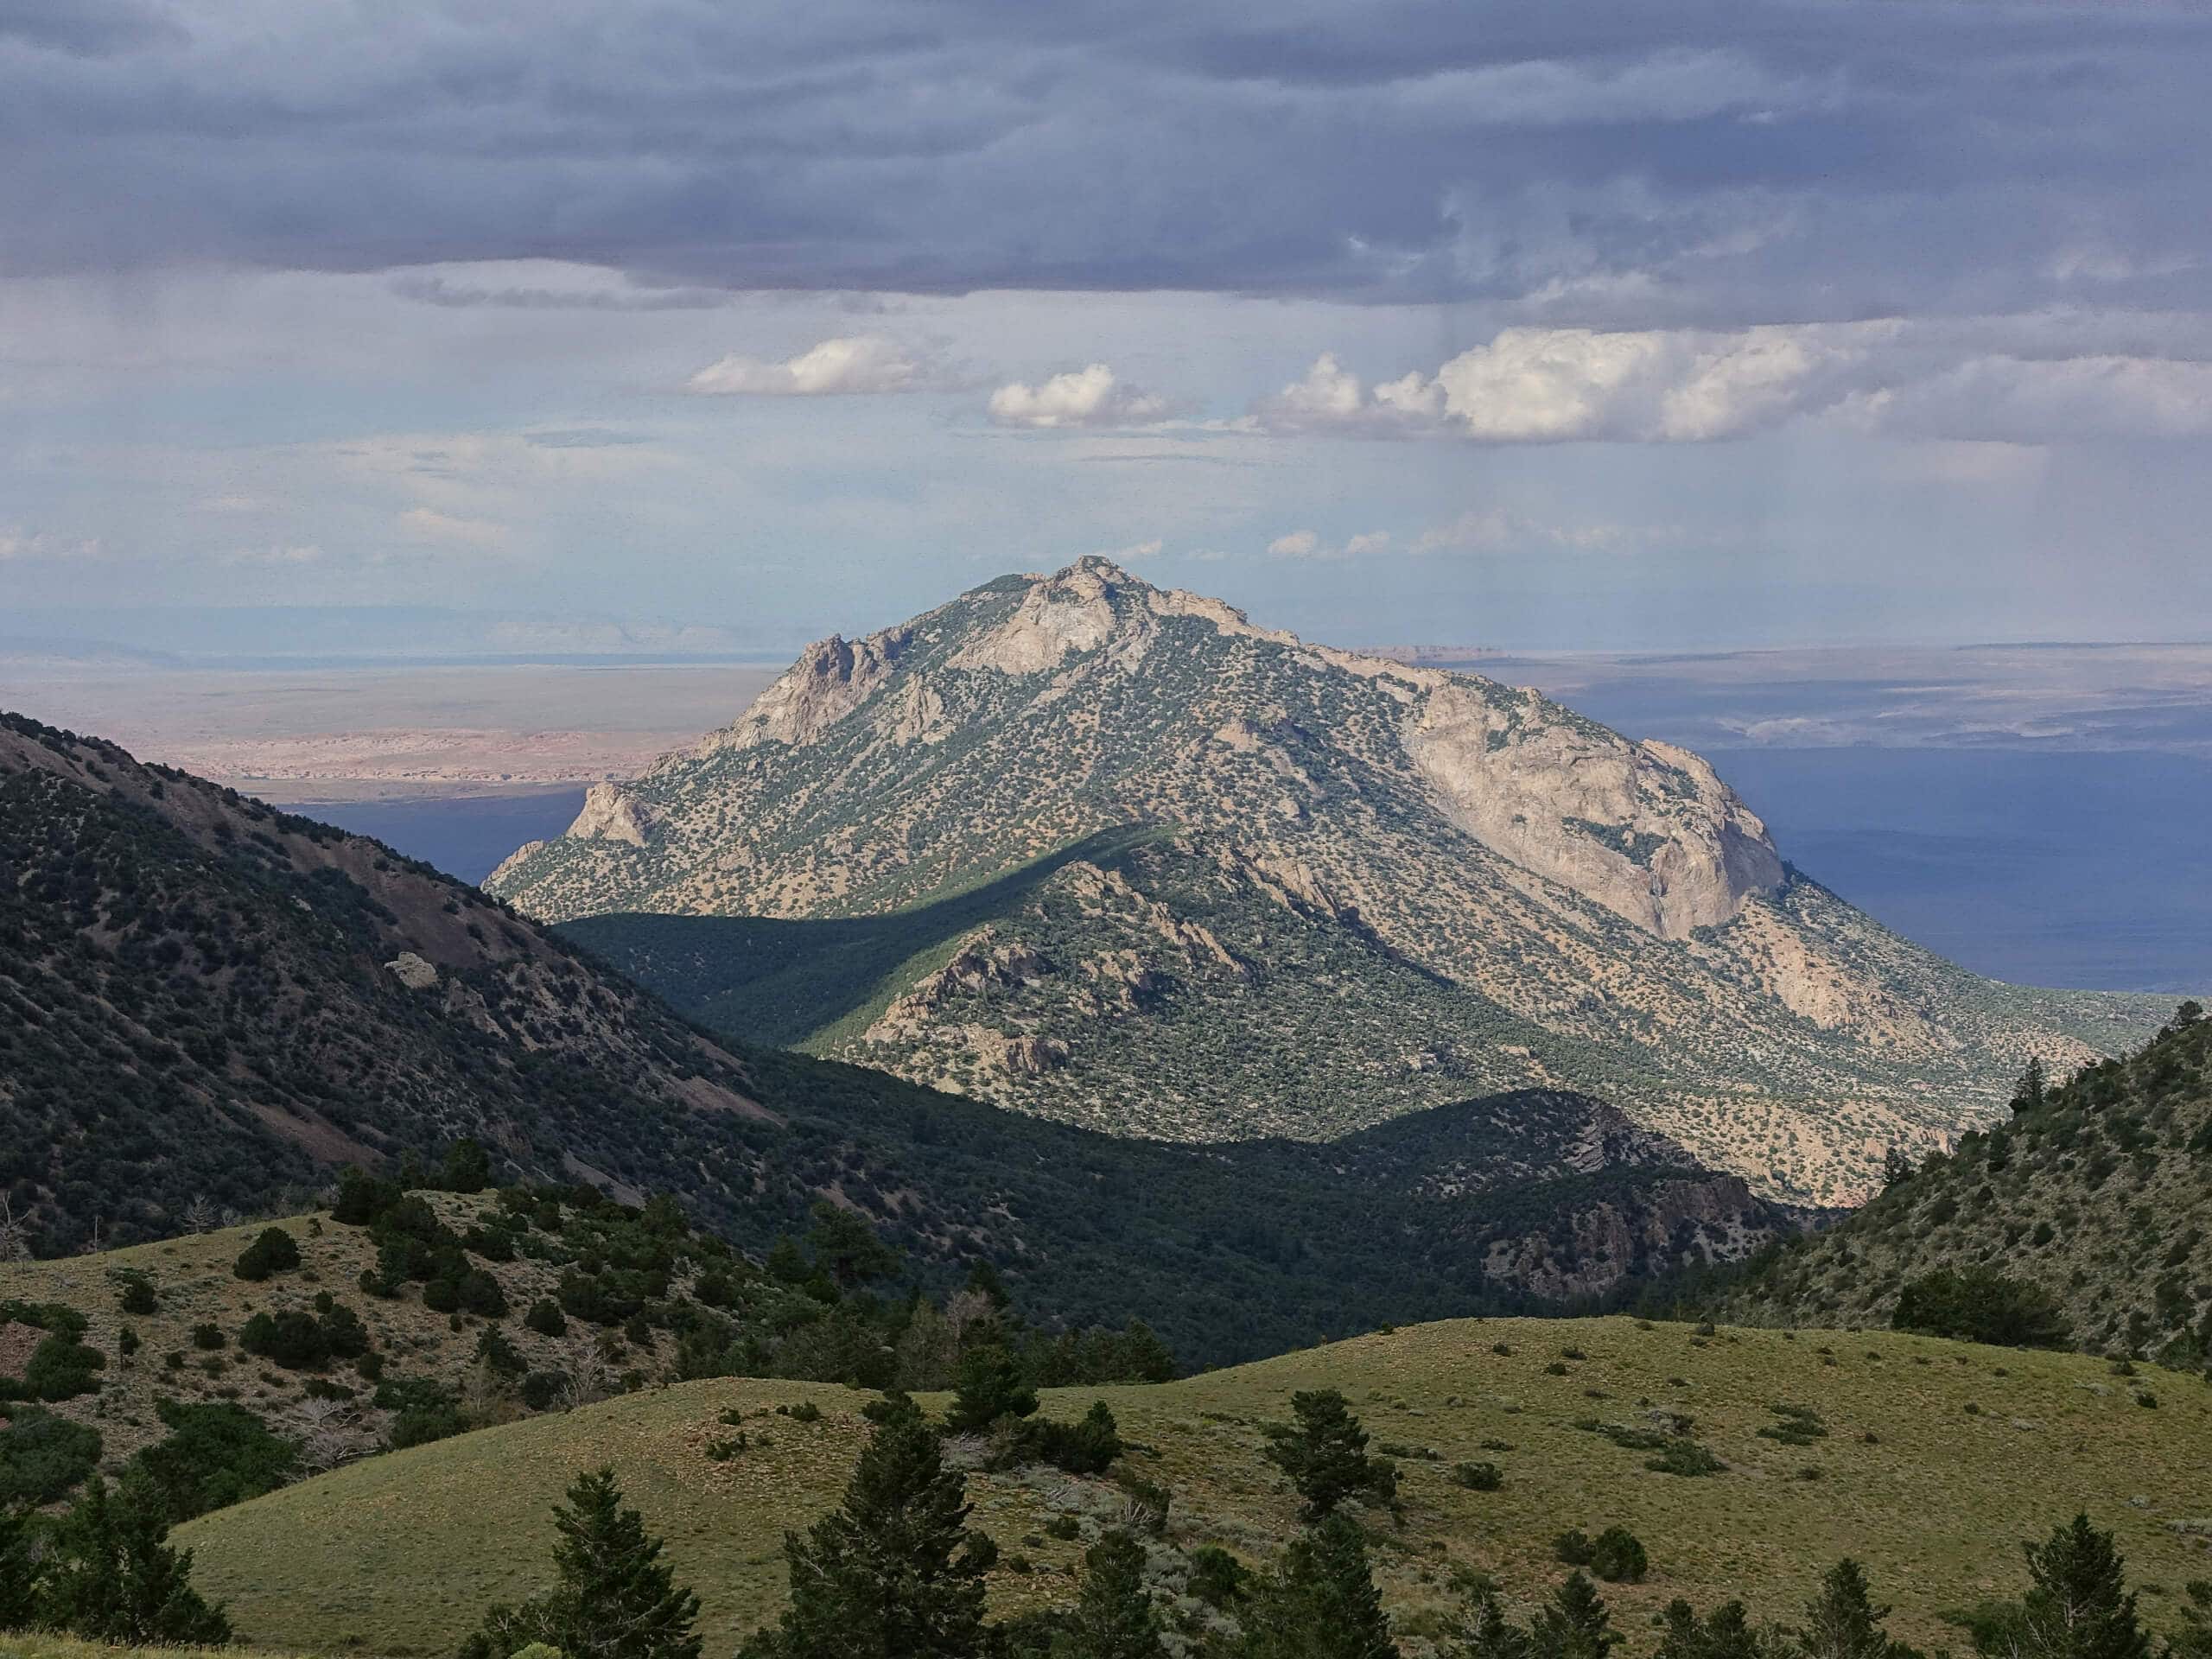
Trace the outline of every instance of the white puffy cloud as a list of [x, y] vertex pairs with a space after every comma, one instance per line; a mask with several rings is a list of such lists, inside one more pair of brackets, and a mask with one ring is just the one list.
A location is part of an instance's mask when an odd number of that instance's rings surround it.
[[999, 386], [988, 398], [989, 418], [998, 425], [1033, 429], [1056, 429], [1139, 425], [1160, 421], [1173, 412], [1168, 401], [1121, 381], [1109, 365], [1095, 362], [1082, 369], [1058, 373], [1034, 386], [1019, 382]]
[[2177, 438], [2212, 433], [2212, 365], [2201, 340], [2186, 329], [2161, 342], [2153, 327], [2114, 351], [2108, 321], [2093, 317], [2032, 317], [1763, 326], [1732, 331], [1513, 327], [1444, 363], [1431, 376], [1417, 371], [1370, 387], [1325, 352], [1300, 379], [1255, 404], [1250, 419], [1265, 430], [1388, 436], [1449, 435], [1482, 442], [1702, 442], [1739, 437], [1805, 417], [1832, 417], [1871, 431], [1907, 438], [2038, 443], [2098, 437]]
[[805, 396], [885, 394], [938, 389], [948, 384], [943, 367], [924, 354], [886, 335], [869, 334], [828, 339], [786, 359], [773, 361], [740, 353], [729, 354], [698, 371], [685, 382], [685, 390], [702, 395]]

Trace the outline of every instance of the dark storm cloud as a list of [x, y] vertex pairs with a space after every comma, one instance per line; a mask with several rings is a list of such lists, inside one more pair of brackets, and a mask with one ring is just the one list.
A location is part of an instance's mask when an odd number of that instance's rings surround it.
[[[2212, 184], [2197, 162], [2212, 17], [2181, 8], [1885, 4], [1252, 5], [864, 3], [760, 9], [707, 3], [293, 5], [0, 0], [0, 268], [24, 274], [205, 261], [335, 271], [537, 256], [607, 264], [639, 280], [632, 304], [702, 304], [705, 290], [760, 287], [939, 291], [993, 287], [1186, 289], [1401, 300], [1488, 299], [1537, 316], [1623, 324], [1847, 318], [1904, 309], [2014, 310], [2052, 303], [2195, 307], [2212, 249]], [[493, 294], [424, 277], [417, 296], [441, 303], [568, 303], [560, 295]]]

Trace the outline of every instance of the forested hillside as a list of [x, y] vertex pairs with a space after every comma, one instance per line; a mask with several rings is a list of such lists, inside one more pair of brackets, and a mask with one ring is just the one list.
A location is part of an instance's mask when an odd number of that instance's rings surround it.
[[2030, 1340], [2200, 1367], [2212, 1358], [2212, 1026], [2193, 1001], [2139, 1052], [2087, 1067], [2063, 1082], [2047, 1081], [2039, 1065], [2022, 1078], [2008, 1122], [1964, 1137], [1954, 1153], [1896, 1165], [1882, 1194], [1831, 1232], [1778, 1248], [1727, 1300], [1732, 1313], [1767, 1323], [1854, 1325], [1904, 1323], [1993, 1340]]
[[1528, 1295], [1602, 1295], [1630, 1276], [1744, 1253], [1791, 1218], [1585, 1096], [1543, 1091], [1463, 1104], [1333, 1149], [1268, 1142], [1219, 1150], [1119, 1140], [1007, 1112], [851, 1066], [711, 1039], [556, 936], [374, 842], [288, 816], [182, 774], [140, 766], [118, 748], [8, 716], [0, 736], [0, 1160], [9, 1245], [41, 1255], [172, 1236], [235, 1217], [307, 1211], [342, 1166], [434, 1166], [452, 1141], [472, 1136], [490, 1149], [498, 1179], [595, 1185], [632, 1202], [669, 1192], [693, 1221], [757, 1255], [828, 1198], [870, 1217], [930, 1281], [957, 1281], [976, 1259], [997, 1264], [1024, 1307], [1076, 1325], [1151, 1318], [1186, 1359], [1217, 1363], [1395, 1320], [1517, 1305]]

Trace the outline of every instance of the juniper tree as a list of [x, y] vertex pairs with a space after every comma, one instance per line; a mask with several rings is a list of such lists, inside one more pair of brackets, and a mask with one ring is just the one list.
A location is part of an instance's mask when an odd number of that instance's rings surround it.
[[1084, 1554], [1085, 1573], [1078, 1599], [1066, 1627], [1054, 1637], [1051, 1649], [1052, 1659], [1166, 1659], [1160, 1624], [1144, 1583], [1145, 1551], [1127, 1530], [1109, 1530]]
[[1287, 1474], [1303, 1502], [1302, 1516], [1310, 1524], [1328, 1516], [1347, 1498], [1357, 1496], [1379, 1506], [1396, 1507], [1396, 1470], [1388, 1460], [1370, 1459], [1366, 1454], [1368, 1437], [1340, 1392], [1332, 1389], [1294, 1393], [1292, 1405], [1297, 1426], [1270, 1425], [1264, 1430], [1268, 1442], [1265, 1455]]
[[1243, 1618], [1243, 1637], [1234, 1651], [1240, 1659], [1397, 1659], [1399, 1655], [1371, 1575], [1363, 1529], [1348, 1516], [1334, 1512], [1324, 1517], [1288, 1546], [1280, 1567], [1259, 1581]]
[[744, 1659], [973, 1659], [983, 1643], [985, 1540], [968, 1529], [963, 1475], [944, 1466], [938, 1437], [908, 1401], [899, 1395], [873, 1413], [879, 1425], [859, 1460], [839, 1510], [816, 1523], [805, 1535], [786, 1534], [784, 1547], [790, 1570], [790, 1605], [778, 1629], [760, 1630], [741, 1650]]
[[483, 1629], [463, 1648], [463, 1659], [502, 1659], [531, 1642], [549, 1644], [569, 1659], [699, 1659], [702, 1643], [693, 1627], [700, 1606], [696, 1596], [675, 1584], [671, 1569], [662, 1559], [663, 1542], [645, 1531], [639, 1512], [621, 1507], [622, 1495], [611, 1468], [580, 1476], [567, 1490], [567, 1503], [554, 1509], [556, 1541], [552, 1553], [558, 1581], [551, 1592], [516, 1607], [495, 1606], [487, 1613]]
[[130, 1470], [113, 1495], [96, 1474], [53, 1533], [37, 1623], [109, 1643], [220, 1645], [230, 1638], [230, 1624], [219, 1607], [211, 1607], [189, 1585], [192, 1551], [177, 1551], [165, 1543], [169, 1526], [162, 1496], [143, 1472]]

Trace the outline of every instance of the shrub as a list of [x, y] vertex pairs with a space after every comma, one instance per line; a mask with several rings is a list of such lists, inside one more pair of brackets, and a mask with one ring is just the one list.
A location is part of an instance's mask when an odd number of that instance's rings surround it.
[[161, 1496], [169, 1520], [175, 1522], [276, 1490], [286, 1481], [297, 1464], [296, 1450], [291, 1443], [272, 1433], [260, 1417], [234, 1403], [187, 1404], [165, 1399], [156, 1405], [161, 1421], [172, 1431], [166, 1439], [139, 1452], [131, 1462]]
[[1186, 1588], [1190, 1595], [1210, 1606], [1220, 1609], [1242, 1598], [1250, 1574], [1230, 1552], [1216, 1544], [1205, 1544], [1189, 1552]]
[[1726, 1471], [1727, 1465], [1703, 1445], [1694, 1440], [1684, 1439], [1672, 1441], [1660, 1456], [1647, 1460], [1645, 1467], [1652, 1471], [1690, 1478], [1710, 1476]]
[[2050, 1348], [2066, 1347], [2069, 1336], [2069, 1325], [2054, 1298], [2037, 1286], [2011, 1278], [1992, 1268], [1975, 1264], [1961, 1269], [1940, 1268], [1907, 1283], [1901, 1291], [1892, 1320], [1894, 1328], [1999, 1345]]
[[1777, 1424], [1759, 1427], [1758, 1436], [1790, 1446], [1806, 1446], [1827, 1436], [1828, 1431], [1818, 1411], [1808, 1407], [1777, 1402], [1769, 1408], [1782, 1421]]
[[49, 1331], [34, 1349], [26, 1364], [22, 1384], [22, 1395], [32, 1400], [57, 1403], [99, 1389], [97, 1373], [105, 1366], [105, 1355], [79, 1340], [82, 1324], [73, 1328], [67, 1325]]
[[559, 1304], [549, 1298], [541, 1298], [532, 1305], [524, 1318], [524, 1326], [533, 1332], [550, 1338], [560, 1338], [567, 1333], [567, 1319]]
[[1591, 1539], [1580, 1529], [1572, 1529], [1557, 1535], [1554, 1544], [1554, 1557], [1561, 1563], [1573, 1567], [1587, 1567], [1592, 1562], [1594, 1547]]
[[1638, 1540], [1626, 1529], [1617, 1525], [1606, 1528], [1592, 1543], [1589, 1565], [1593, 1573], [1604, 1581], [1618, 1583], [1640, 1583], [1648, 1573], [1649, 1564], [1646, 1550]]
[[810, 1423], [819, 1421], [823, 1414], [818, 1405], [810, 1401], [799, 1402], [788, 1408], [784, 1412], [794, 1421], [804, 1423]]
[[232, 1270], [238, 1278], [251, 1281], [264, 1281], [276, 1273], [298, 1268], [301, 1259], [296, 1241], [284, 1230], [274, 1226], [265, 1229], [238, 1258]]
[[435, 1442], [463, 1433], [467, 1426], [454, 1406], [448, 1404], [412, 1408], [397, 1414], [390, 1428], [390, 1445], [394, 1451]]
[[1459, 1462], [1453, 1466], [1452, 1476], [1457, 1484], [1469, 1490], [1487, 1492], [1500, 1490], [1503, 1484], [1503, 1475], [1498, 1465], [1489, 1461]]
[[1055, 1516], [1045, 1523], [1043, 1529], [1046, 1535], [1063, 1541], [1072, 1541], [1080, 1535], [1080, 1524], [1073, 1515], [1062, 1515]]
[[322, 1325], [311, 1314], [301, 1310], [288, 1310], [280, 1313], [257, 1313], [248, 1320], [239, 1334], [240, 1349], [287, 1370], [318, 1370], [327, 1363], [331, 1353]]
[[564, 1373], [553, 1370], [531, 1372], [524, 1379], [520, 1392], [524, 1403], [532, 1411], [543, 1411], [550, 1408], [560, 1401], [568, 1385], [568, 1379]]
[[143, 1276], [135, 1274], [123, 1281], [120, 1294], [120, 1306], [124, 1313], [137, 1316], [152, 1315], [158, 1311], [158, 1301], [151, 1284]]
[[1103, 1401], [1095, 1402], [1084, 1419], [1074, 1426], [1044, 1421], [1029, 1425], [1033, 1448], [1039, 1457], [1065, 1471], [1076, 1474], [1103, 1473], [1120, 1455], [1122, 1448], [1116, 1421]]
[[33, 1408], [20, 1409], [0, 1433], [0, 1514], [16, 1505], [41, 1506], [59, 1501], [95, 1469], [103, 1443], [97, 1431]]

